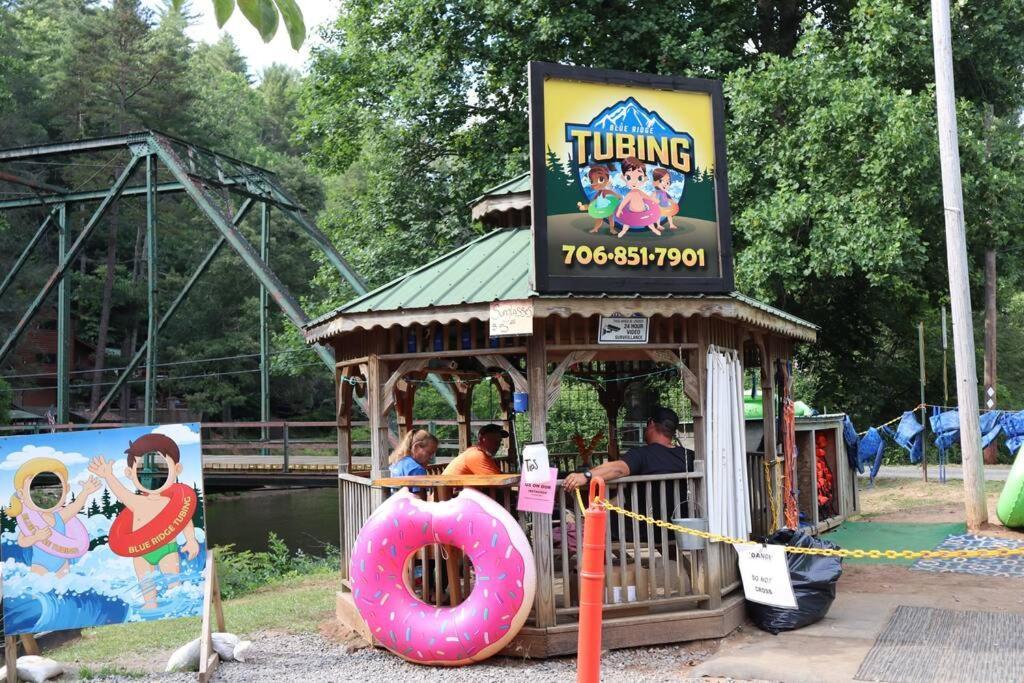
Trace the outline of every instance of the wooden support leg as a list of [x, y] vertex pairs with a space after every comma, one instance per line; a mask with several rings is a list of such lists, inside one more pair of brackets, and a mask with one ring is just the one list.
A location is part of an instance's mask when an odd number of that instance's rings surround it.
[[214, 559], [212, 551], [207, 551], [207, 566], [209, 570], [209, 576], [204, 589], [204, 598], [200, 644], [200, 658], [198, 679], [200, 683], [207, 683], [220, 662], [218, 654], [213, 650], [212, 637], [213, 631], [211, 621], [216, 618], [218, 627], [222, 633], [226, 629]]
[[25, 634], [18, 637], [23, 650], [24, 654], [39, 656], [40, 654], [40, 649], [33, 635], [29, 634]]
[[18, 677], [16, 669], [17, 656], [18, 652], [18, 642], [16, 637], [12, 636], [5, 636], [5, 654], [6, 676], [7, 683], [18, 683]]

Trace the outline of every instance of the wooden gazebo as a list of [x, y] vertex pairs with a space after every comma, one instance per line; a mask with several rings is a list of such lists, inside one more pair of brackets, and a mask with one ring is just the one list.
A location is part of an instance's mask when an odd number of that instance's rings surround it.
[[[308, 342], [332, 345], [336, 358], [342, 586], [337, 598], [338, 618], [366, 633], [353, 604], [347, 572], [349, 551], [363, 522], [390, 491], [372, 483], [387, 475], [387, 458], [392, 440], [418, 423], [414, 408], [415, 388], [429, 376], [443, 378], [452, 390], [461, 447], [471, 443], [471, 379], [490, 378], [500, 390], [505, 418], [513, 428], [512, 392], [528, 393], [530, 440], [545, 440], [548, 410], [558, 399], [563, 378], [571, 374], [635, 372], [637, 368], [677, 368], [692, 420], [696, 471], [667, 475], [630, 477], [613, 482], [608, 495], [625, 507], [638, 507], [638, 501], [661, 500], [661, 508], [646, 512], [667, 520], [666, 500], [686, 500], [683, 517], [698, 517], [709, 508], [704, 483], [704, 421], [716, 419], [703, 409], [708, 345], [736, 350], [747, 366], [760, 368], [765, 451], [749, 443], [747, 461], [754, 534], [769, 533], [779, 515], [780, 492], [776, 422], [777, 375], [791, 357], [795, 343], [815, 341], [816, 326], [738, 293], [719, 295], [541, 295], [530, 289], [531, 235], [529, 228], [500, 228], [311, 322], [304, 331]], [[615, 648], [725, 636], [742, 621], [743, 603], [733, 548], [713, 543], [706, 550], [679, 550], [669, 533], [653, 527], [643, 534], [636, 523], [613, 517], [607, 543], [604, 645]], [[514, 485], [491, 490], [519, 520], [532, 543], [539, 583], [532, 615], [507, 652], [542, 657], [575, 652], [579, 609], [577, 540], [583, 536], [575, 497], [559, 492], [553, 514], [516, 514]], [[611, 315], [642, 316], [650, 321], [647, 344], [598, 344], [598, 318]], [[520, 302], [533, 315], [526, 334], [491, 337], [490, 318], [494, 302]], [[368, 419], [369, 458], [354, 453], [353, 403], [357, 400]], [[501, 463], [510, 473], [518, 470], [515, 433]], [[601, 397], [613, 427], [620, 409], [615, 396]], [[431, 594], [424, 575], [424, 598], [439, 605], [444, 598], [436, 588]], [[423, 562], [423, 573], [437, 572], [437, 563]], [[471, 575], [467, 569], [461, 579], [467, 586]], [[561, 476], [572, 465], [561, 463]]]

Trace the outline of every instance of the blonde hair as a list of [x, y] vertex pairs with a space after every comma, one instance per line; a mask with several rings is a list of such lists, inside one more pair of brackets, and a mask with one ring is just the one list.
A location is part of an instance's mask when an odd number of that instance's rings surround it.
[[67, 486], [68, 472], [66, 465], [58, 459], [41, 457], [26, 461], [16, 472], [14, 479], [16, 492], [11, 496], [10, 504], [4, 513], [13, 520], [23, 512], [23, 504], [19, 494], [26, 481], [44, 472], [53, 472], [61, 478], [63, 486]]
[[428, 443], [438, 443], [438, 438], [426, 430], [421, 429], [414, 431], [409, 431], [405, 435], [399, 442], [389, 456], [389, 465], [393, 465], [405, 457], [412, 454], [413, 447], [417, 445]]

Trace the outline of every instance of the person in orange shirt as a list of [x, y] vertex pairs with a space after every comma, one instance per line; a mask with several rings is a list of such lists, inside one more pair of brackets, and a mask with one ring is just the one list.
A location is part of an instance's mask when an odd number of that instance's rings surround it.
[[460, 454], [448, 464], [443, 472], [444, 476], [459, 475], [501, 474], [494, 457], [501, 445], [502, 439], [507, 438], [510, 433], [496, 424], [487, 424], [479, 429], [477, 443]]

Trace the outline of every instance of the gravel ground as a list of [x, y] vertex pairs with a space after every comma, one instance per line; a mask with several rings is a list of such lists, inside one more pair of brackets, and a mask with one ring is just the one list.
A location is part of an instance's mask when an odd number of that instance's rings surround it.
[[[245, 663], [222, 663], [215, 673], [213, 681], [255, 683], [279, 683], [286, 681], [318, 683], [358, 681], [362, 683], [443, 681], [447, 683], [490, 683], [518, 678], [535, 683], [569, 683], [576, 680], [575, 658], [569, 657], [541, 660], [528, 660], [512, 658], [494, 658], [484, 663], [460, 668], [436, 668], [413, 665], [384, 650], [360, 649], [349, 652], [342, 646], [317, 634], [298, 635], [279, 633], [256, 634], [252, 639], [254, 644]], [[602, 679], [624, 683], [688, 680], [687, 671], [708, 656], [718, 644], [711, 642], [610, 651], [602, 656]], [[111, 683], [133, 683], [143, 679], [163, 683], [194, 683], [196, 674], [167, 674], [159, 673], [142, 679], [122, 677], [95, 679]]]

